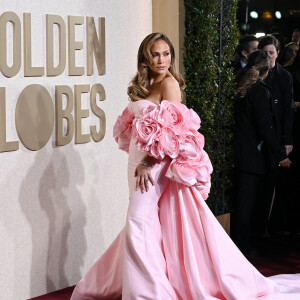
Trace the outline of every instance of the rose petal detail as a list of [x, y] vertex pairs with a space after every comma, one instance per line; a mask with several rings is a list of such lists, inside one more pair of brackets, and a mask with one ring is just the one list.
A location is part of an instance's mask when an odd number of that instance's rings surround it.
[[132, 133], [132, 123], [134, 119], [134, 116], [129, 110], [127, 106], [119, 117], [118, 117], [113, 129], [113, 136], [118, 144], [120, 149], [127, 152], [129, 151], [129, 146]]

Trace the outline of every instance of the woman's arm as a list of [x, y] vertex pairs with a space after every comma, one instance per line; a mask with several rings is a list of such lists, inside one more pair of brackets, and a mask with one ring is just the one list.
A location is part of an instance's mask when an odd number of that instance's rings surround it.
[[182, 101], [182, 94], [180, 89], [179, 84], [175, 78], [171, 76], [169, 76], [162, 80], [161, 87], [160, 86], [161, 91], [161, 95], [162, 99], [160, 100], [164, 100], [180, 102]]

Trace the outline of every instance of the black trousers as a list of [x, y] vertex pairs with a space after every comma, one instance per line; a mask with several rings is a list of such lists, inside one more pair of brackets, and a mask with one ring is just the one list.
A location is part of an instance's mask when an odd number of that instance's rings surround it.
[[280, 172], [276, 184], [276, 193], [271, 216], [268, 228], [271, 233], [277, 233], [275, 232], [285, 231], [293, 233], [300, 233], [300, 168], [297, 168], [293, 163], [290, 169], [280, 168]]
[[273, 200], [275, 189], [276, 183], [278, 180], [278, 175], [279, 167], [276, 170], [270, 171], [265, 175], [262, 189], [260, 193], [260, 198], [255, 209], [256, 217], [256, 225], [255, 229], [258, 234], [263, 234], [267, 232], [270, 232], [269, 227], [270, 223], [269, 222], [270, 213], [273, 211], [272, 206], [275, 202]]
[[246, 253], [254, 247], [254, 238], [255, 234], [261, 226], [261, 221], [258, 221], [256, 217], [257, 215], [256, 211], [259, 206], [258, 204], [262, 204], [261, 201], [263, 188], [265, 181], [265, 175], [256, 174], [236, 169], [234, 179], [234, 191], [233, 208], [234, 210], [231, 217], [231, 236], [236, 245], [242, 252]]

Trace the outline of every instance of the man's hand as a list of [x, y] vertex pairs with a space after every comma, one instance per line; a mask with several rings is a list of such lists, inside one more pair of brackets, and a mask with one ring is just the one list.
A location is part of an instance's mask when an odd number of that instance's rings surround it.
[[290, 158], [287, 158], [279, 162], [279, 166], [284, 167], [285, 167], [289, 168], [292, 162], [288, 159]]

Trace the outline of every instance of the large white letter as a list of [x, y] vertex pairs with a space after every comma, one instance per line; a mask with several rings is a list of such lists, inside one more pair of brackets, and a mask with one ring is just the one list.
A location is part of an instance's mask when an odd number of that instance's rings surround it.
[[98, 133], [95, 125], [91, 126], [90, 125], [90, 130], [92, 139], [96, 142], [99, 142], [104, 138], [106, 130], [106, 117], [104, 112], [96, 103], [97, 93], [99, 96], [99, 100], [103, 102], [106, 98], [104, 87], [100, 84], [95, 84], [94, 86], [93, 84], [90, 94], [90, 104], [92, 112], [99, 118], [99, 129]]
[[81, 41], [76, 41], [75, 38], [75, 25], [82, 25], [84, 22], [84, 17], [80, 16], [68, 16], [68, 41], [69, 41], [68, 45], [68, 49], [69, 55], [68, 54], [69, 70], [69, 75], [72, 76], [80, 75], [79, 76], [84, 74], [84, 67], [76, 67], [76, 59], [75, 51], [78, 50], [82, 50], [83, 48], [83, 42]]
[[[46, 14], [46, 43], [47, 65], [47, 76], [57, 76], [63, 73], [66, 65], [66, 29], [64, 21], [62, 17], [57, 15], [50, 15]], [[59, 37], [59, 61], [56, 67], [54, 65], [54, 56], [53, 27], [55, 23], [58, 27]]]
[[31, 33], [31, 14], [29, 13], [24, 13], [23, 16], [24, 36], [24, 76], [28, 77], [37, 76], [43, 76], [44, 74], [44, 67], [33, 67], [32, 64], [32, 54]]
[[86, 53], [87, 67], [87, 75], [93, 75], [93, 54], [94, 54], [98, 72], [99, 75], [104, 75], [106, 67], [105, 62], [105, 18], [98, 18], [99, 37], [98, 39], [94, 21], [94, 17], [86, 17], [86, 37], [87, 49]]
[[5, 93], [5, 89], [6, 88], [2, 87], [0, 89], [0, 152], [10, 151], [14, 151], [19, 149], [19, 145], [18, 141], [7, 142], [6, 139], [6, 110]]
[[[0, 69], [3, 75], [7, 77], [12, 77], [16, 75], [20, 71], [21, 65], [21, 23], [17, 15], [13, 12], [6, 12], [1, 15], [0, 20]], [[11, 22], [13, 26], [13, 62], [11, 67], [8, 66], [7, 61], [7, 23]]]
[[83, 118], [87, 118], [89, 115], [89, 110], [87, 109], [82, 109], [81, 104], [81, 97], [83, 93], [88, 93], [90, 90], [90, 85], [75, 85], [75, 143], [77, 144], [86, 143], [90, 142], [90, 134], [82, 134], [82, 124], [81, 122]]
[[[70, 143], [73, 137], [74, 129], [74, 119], [72, 114], [73, 108], [73, 93], [70, 87], [65, 85], [55, 86], [55, 100], [56, 106], [55, 104], [56, 112], [56, 146], [62, 146]], [[62, 108], [62, 95], [66, 95], [67, 104], [65, 109]], [[67, 126], [66, 135], [63, 135], [63, 119], [67, 120]]]

